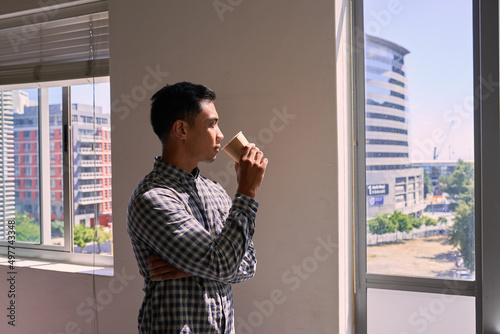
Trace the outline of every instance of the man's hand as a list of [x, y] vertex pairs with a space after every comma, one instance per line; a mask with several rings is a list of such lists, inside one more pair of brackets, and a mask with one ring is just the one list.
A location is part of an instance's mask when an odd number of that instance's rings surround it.
[[248, 196], [254, 199], [257, 191], [262, 183], [268, 162], [268, 159], [263, 157], [263, 153], [253, 144], [250, 144], [245, 147], [239, 162], [235, 164], [236, 174], [237, 172], [238, 187], [237, 192]]
[[148, 269], [150, 273], [151, 279], [153, 281], [158, 281], [175, 279], [188, 277], [192, 275], [186, 273], [163, 260], [159, 256], [152, 254], [147, 258], [148, 265]]

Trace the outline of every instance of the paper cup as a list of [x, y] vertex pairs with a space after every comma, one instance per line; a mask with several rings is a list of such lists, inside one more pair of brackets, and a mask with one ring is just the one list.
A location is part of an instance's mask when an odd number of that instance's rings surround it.
[[241, 131], [240, 131], [221, 149], [228, 154], [234, 161], [239, 162], [240, 158], [242, 154], [243, 148], [249, 144], [248, 140], [245, 137]]

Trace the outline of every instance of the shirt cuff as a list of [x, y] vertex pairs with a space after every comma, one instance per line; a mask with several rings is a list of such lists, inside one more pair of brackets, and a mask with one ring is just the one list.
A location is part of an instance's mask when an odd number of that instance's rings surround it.
[[238, 193], [234, 196], [234, 197], [232, 209], [235, 210], [242, 212], [247, 215], [253, 220], [255, 220], [255, 216], [257, 215], [257, 211], [259, 207], [259, 203], [256, 200], [249, 196]]

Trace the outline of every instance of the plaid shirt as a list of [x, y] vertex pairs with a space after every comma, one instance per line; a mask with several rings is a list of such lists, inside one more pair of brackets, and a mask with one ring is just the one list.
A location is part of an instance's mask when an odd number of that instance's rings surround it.
[[[200, 175], [197, 167], [191, 174], [179, 168], [168, 164], [157, 157], [153, 169], [138, 185], [131, 197], [128, 209], [127, 229], [130, 237], [140, 273], [144, 278], [144, 299], [139, 312], [139, 333], [159, 333], [163, 334], [192, 333], [197, 334], [220, 333], [234, 333], [234, 316], [231, 284], [240, 282], [254, 276], [256, 264], [255, 252], [252, 240], [258, 203], [251, 198], [238, 193], [232, 202], [224, 189], [218, 184]], [[151, 281], [147, 267], [147, 258], [153, 252], [176, 267], [192, 275], [186, 278], [162, 281]]]

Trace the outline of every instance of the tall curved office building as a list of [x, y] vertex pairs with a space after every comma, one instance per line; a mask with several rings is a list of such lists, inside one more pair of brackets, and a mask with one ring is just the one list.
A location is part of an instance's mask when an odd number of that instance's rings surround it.
[[411, 168], [409, 153], [409, 118], [408, 89], [404, 57], [410, 52], [398, 44], [376, 37], [367, 35], [365, 42], [366, 136], [366, 172], [367, 194], [367, 212], [369, 217], [373, 217], [377, 212], [392, 212], [396, 210], [409, 214], [420, 216], [425, 207], [423, 189], [423, 168]]

